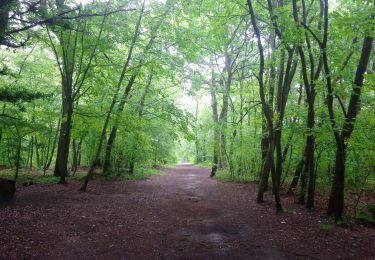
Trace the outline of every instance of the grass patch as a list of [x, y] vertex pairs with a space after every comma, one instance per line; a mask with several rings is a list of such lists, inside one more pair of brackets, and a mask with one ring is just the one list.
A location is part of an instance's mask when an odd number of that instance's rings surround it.
[[171, 164], [166, 164], [160, 167], [171, 169], [174, 168], [180, 164], [174, 163], [169, 163]]
[[329, 224], [321, 224], [320, 226], [320, 230], [321, 230], [328, 233], [329, 231], [330, 233], [333, 229], [333, 225]]
[[[164, 176], [165, 172], [160, 168], [154, 168], [140, 167], [142, 168], [137, 168], [133, 174], [130, 174], [124, 170], [125, 171], [120, 171], [120, 174], [113, 173], [108, 176], [104, 176], [102, 174], [94, 173], [91, 179], [100, 178], [104, 178], [106, 180], [112, 180], [118, 178], [125, 180], [145, 180], [153, 176]], [[53, 176], [53, 171], [48, 171], [45, 176], [42, 170], [38, 170], [34, 169], [31, 171], [27, 169], [21, 169], [18, 176], [17, 183], [26, 185], [37, 184], [46, 185], [57, 184], [61, 178]], [[73, 181], [77, 181], [82, 182], [88, 172], [83, 171], [82, 172], [78, 172], [74, 175], [70, 175], [66, 177], [66, 182]], [[12, 180], [14, 180], [14, 169], [5, 169], [0, 172], [0, 177]]]
[[160, 169], [150, 168], [136, 168], [133, 174], [128, 173], [124, 173], [119, 176], [121, 179], [128, 180], [144, 180], [148, 179], [153, 176], [162, 176], [166, 175], [164, 171]]
[[[48, 171], [44, 176], [43, 171], [34, 169], [32, 171], [24, 169], [21, 169], [18, 176], [17, 183], [20, 184], [39, 184], [44, 185], [55, 184], [59, 182], [60, 178], [58, 177], [53, 176], [53, 171]], [[0, 172], [0, 177], [12, 180], [14, 180], [14, 170], [12, 169], [6, 169], [1, 171]], [[76, 181], [81, 181], [85, 175], [85, 173], [76, 173], [76, 175], [71, 175], [66, 177], [66, 181], [68, 182], [73, 180]]]
[[196, 164], [196, 165], [200, 167], [205, 168], [211, 169], [212, 167], [212, 162], [206, 161], [204, 162], [203, 162]]
[[229, 172], [225, 170], [218, 170], [215, 176], [215, 179], [226, 182], [245, 183], [251, 183], [257, 181], [257, 176], [249, 174], [242, 174], [240, 175], [236, 174], [232, 176], [231, 176]]

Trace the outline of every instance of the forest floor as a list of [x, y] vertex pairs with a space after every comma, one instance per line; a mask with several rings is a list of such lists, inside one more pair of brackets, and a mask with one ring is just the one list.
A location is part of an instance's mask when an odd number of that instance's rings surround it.
[[375, 253], [374, 241], [375, 229], [357, 224], [347, 228], [333, 225], [331, 220], [326, 218], [322, 210], [308, 211], [302, 206], [294, 204], [290, 198], [282, 197], [286, 213], [275, 215], [271, 194], [267, 194], [265, 204], [255, 203], [256, 189], [255, 184], [242, 184], [226, 183], [208, 178], [209, 170], [189, 165], [181, 165], [167, 171], [167, 175], [155, 177], [141, 181], [113, 181], [97, 180], [90, 182], [87, 193], [78, 191], [80, 185], [77, 181], [66, 185], [34, 185], [27, 187], [19, 187], [13, 205], [0, 206], [0, 259], [148, 259], [374, 259]]

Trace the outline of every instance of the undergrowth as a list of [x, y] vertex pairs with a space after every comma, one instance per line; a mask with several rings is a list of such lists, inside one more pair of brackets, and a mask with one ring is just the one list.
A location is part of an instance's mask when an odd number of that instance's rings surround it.
[[[30, 185], [31, 184], [46, 184], [44, 185], [51, 184], [55, 184], [59, 182], [60, 178], [58, 177], [53, 176], [53, 171], [48, 171], [44, 176], [43, 171], [34, 169], [33, 171], [22, 169], [19, 173], [17, 180], [17, 183]], [[0, 177], [12, 180], [14, 180], [14, 171], [11, 169], [8, 169], [0, 171]], [[77, 173], [74, 175], [72, 174], [66, 177], [66, 181], [68, 182], [74, 180], [74, 181], [78, 181], [82, 180], [85, 174], [83, 173]]]
[[127, 172], [124, 173], [119, 176], [121, 179], [128, 180], [145, 180], [153, 176], [164, 176], [165, 174], [165, 172], [159, 169], [151, 168], [136, 168], [133, 174], [131, 174]]
[[[112, 180], [118, 178], [125, 180], [144, 180], [149, 178], [152, 176], [161, 176], [166, 175], [162, 169], [153, 168], [142, 167], [135, 169], [133, 175], [126, 171], [117, 171], [116, 173], [112, 172], [109, 176], [103, 176], [102, 174], [96, 173], [92, 177], [92, 179], [99, 178], [103, 178], [107, 180]], [[23, 185], [41, 184], [42, 185], [55, 184], [59, 182], [60, 178], [53, 176], [53, 172], [49, 171], [44, 175], [42, 170], [33, 169], [33, 171], [22, 169], [19, 173], [17, 180], [17, 183]], [[72, 181], [83, 181], [86, 175], [86, 171], [81, 171], [74, 174], [71, 174], [65, 178], [67, 182]], [[0, 172], [0, 177], [12, 180], [14, 180], [14, 170], [10, 169], [6, 169], [1, 171]]]
[[241, 175], [237, 174], [231, 176], [229, 172], [225, 170], [219, 170], [216, 172], [215, 179], [226, 182], [244, 183], [248, 183], [255, 182], [258, 180], [256, 175], [242, 174]]

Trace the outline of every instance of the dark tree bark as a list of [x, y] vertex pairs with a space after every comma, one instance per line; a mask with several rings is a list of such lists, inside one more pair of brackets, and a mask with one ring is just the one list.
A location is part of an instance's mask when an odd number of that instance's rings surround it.
[[219, 158], [219, 145], [220, 139], [219, 120], [217, 104], [215, 75], [213, 70], [212, 68], [211, 74], [210, 93], [211, 97], [211, 101], [212, 115], [214, 126], [214, 136], [213, 159], [212, 169], [211, 170], [210, 177], [214, 177], [218, 168]]
[[230, 56], [228, 52], [228, 50], [226, 50], [225, 55], [225, 69], [227, 76], [227, 77], [223, 85], [224, 89], [223, 91], [222, 104], [222, 108], [219, 117], [220, 139], [220, 153], [219, 168], [226, 168], [227, 166], [226, 154], [227, 152], [227, 140], [226, 136], [227, 124], [228, 111], [230, 94], [230, 90], [232, 82], [232, 61]]
[[36, 136], [34, 136], [34, 140], [35, 144], [34, 144], [36, 159], [36, 164], [39, 169], [41, 165], [41, 161], [39, 149], [39, 145], [38, 140]]
[[294, 194], [297, 187], [298, 182], [301, 175], [301, 173], [305, 164], [304, 159], [304, 157], [298, 164], [295, 171], [292, 181], [289, 188], [287, 192], [288, 195]]
[[33, 155], [34, 149], [34, 136], [32, 136], [29, 143], [29, 148], [28, 159], [28, 163], [25, 165], [28, 165], [30, 170], [32, 170], [33, 166], [33, 159], [34, 153]]
[[80, 164], [80, 160], [81, 148], [84, 137], [84, 135], [81, 135], [77, 143], [77, 139], [73, 140], [72, 151], [73, 158], [72, 159], [72, 163], [71, 172], [72, 172], [74, 176]]
[[[116, 123], [112, 126], [109, 138], [107, 142], [105, 156], [103, 168], [103, 172], [105, 175], [110, 173], [109, 172], [111, 159], [111, 155], [115, 140], [117, 133], [118, 127]], [[129, 94], [132, 89], [135, 79], [137, 76], [137, 74], [133, 74], [126, 87], [118, 107], [118, 113], [119, 115], [123, 112], [126, 101], [128, 98]]]
[[327, 90], [328, 93], [326, 102], [333, 133], [336, 144], [336, 154], [334, 176], [330, 196], [327, 214], [333, 216], [338, 220], [342, 218], [344, 207], [345, 173], [346, 152], [347, 142], [350, 138], [355, 126], [356, 118], [360, 109], [360, 99], [364, 78], [371, 54], [373, 42], [373, 38], [367, 35], [364, 39], [360, 57], [355, 76], [351, 95], [347, 112], [345, 111], [345, 107], [342, 106], [344, 117], [344, 124], [340, 133], [334, 112], [333, 101], [334, 94], [328, 56], [326, 50], [327, 49], [329, 20], [328, 15], [328, 0], [321, 0], [321, 6], [323, 10], [324, 25], [323, 36], [323, 40], [319, 40], [313, 32], [308, 27], [307, 29], [313, 36], [318, 43], [321, 50]]
[[[78, 35], [85, 25], [79, 23], [73, 24], [67, 20], [59, 20], [48, 25], [48, 35], [53, 49], [60, 73], [62, 90], [61, 97], [62, 102], [60, 130], [55, 164], [54, 175], [60, 177], [59, 183], [66, 183], [65, 179], [68, 174], [68, 162], [71, 132], [73, 116], [74, 104], [80, 97], [80, 91], [87, 77], [101, 37], [107, 15], [104, 15], [96, 41], [93, 48], [87, 50], [90, 52], [86, 65], [83, 58], [77, 59]], [[60, 0], [55, 2], [59, 14], [70, 10], [65, 0]], [[58, 51], [50, 34], [50, 28], [58, 39], [61, 52]], [[81, 46], [82, 50], [81, 56], [85, 54], [85, 46]], [[78, 70], [75, 69], [78, 65]]]
[[[305, 41], [307, 48], [309, 65], [308, 65], [302, 45], [298, 45], [297, 49], [300, 56], [301, 64], [301, 72], [304, 84], [306, 95], [308, 108], [306, 132], [306, 141], [304, 154], [305, 158], [305, 163], [301, 177], [301, 189], [297, 203], [304, 204], [305, 200], [307, 181], [308, 179], [308, 189], [307, 208], [314, 208], [315, 186], [315, 167], [314, 165], [315, 161], [314, 157], [315, 143], [315, 137], [313, 131], [315, 124], [315, 101], [316, 93], [315, 86], [316, 82], [320, 76], [322, 69], [322, 62], [321, 55], [319, 56], [317, 68], [316, 64], [309, 35], [305, 31]], [[300, 23], [297, 1], [293, 0], [293, 16], [298, 28], [300, 28]], [[302, 24], [307, 25], [307, 13], [304, 0], [302, 0]], [[323, 14], [322, 4], [320, 4], [320, 18]], [[317, 28], [320, 29], [320, 24]], [[310, 76], [307, 72], [310, 71]]]
[[[53, 158], [57, 143], [59, 131], [60, 122], [60, 118], [57, 124], [55, 135], [52, 144], [52, 148], [49, 144], [48, 146], [46, 158], [46, 160], [43, 167], [43, 174], [45, 175], [47, 170], [48, 170], [51, 164]], [[50, 141], [49, 139], [49, 143], [50, 145]], [[50, 151], [51, 148], [51, 153]]]
[[19, 175], [19, 171], [21, 164], [21, 159], [22, 141], [22, 137], [17, 126], [16, 127], [16, 131], [17, 135], [16, 136], [17, 140], [16, 153], [15, 167], [16, 167], [15, 171], [14, 180], [17, 180]]
[[196, 99], [195, 113], [194, 122], [194, 127], [195, 143], [194, 141], [195, 147], [195, 163], [197, 164], [202, 162], [202, 159], [200, 155], [200, 148], [198, 134], [198, 123], [199, 105], [199, 101], [200, 100]]
[[275, 138], [276, 161], [276, 174], [278, 179], [279, 185], [281, 179], [283, 168], [282, 169], [283, 160], [283, 156], [282, 145], [281, 141], [283, 124], [285, 112], [286, 105], [292, 81], [294, 77], [296, 71], [297, 65], [297, 61], [293, 61], [295, 52], [294, 47], [288, 50], [288, 59], [287, 59], [285, 71], [284, 70], [284, 63], [283, 54], [280, 62], [278, 82], [277, 107], [278, 118], [276, 124], [275, 133], [274, 140]]
[[[354, 128], [357, 116], [360, 110], [360, 102], [361, 90], [363, 85], [364, 77], [371, 53], [373, 42], [373, 38], [369, 36], [364, 38], [360, 59], [357, 68], [349, 103], [348, 110], [346, 114], [340, 137], [337, 143], [335, 169], [327, 213], [335, 217], [336, 220], [341, 219], [343, 214], [344, 206], [345, 170], [346, 154], [347, 142], [350, 138]], [[327, 57], [324, 61], [326, 70], [328, 67]], [[330, 71], [326, 71], [327, 74]], [[329, 94], [333, 94], [331, 91]]]
[[1, 0], [0, 3], [0, 44], [4, 42], [5, 36], [8, 26], [9, 19], [10, 5], [14, 3], [14, 0]]
[[[257, 23], [251, 0], [247, 0], [247, 3], [252, 24], [257, 41], [260, 59], [258, 77], [259, 87], [259, 91], [262, 107], [263, 112], [267, 120], [267, 124], [269, 132], [269, 136], [274, 136], [274, 128], [272, 114], [272, 110], [269, 105], [265, 98], [264, 77], [265, 60], [264, 57], [264, 50], [259, 29]], [[267, 160], [265, 165], [269, 165], [271, 171], [273, 190], [275, 201], [276, 211], [279, 212], [283, 211], [281, 204], [279, 188], [279, 184], [275, 169], [274, 152], [274, 142], [273, 138], [270, 138], [269, 150], [267, 156]], [[261, 191], [258, 195], [257, 199], [258, 203], [263, 201], [263, 192], [259, 189]], [[261, 178], [260, 188], [261, 186], [264, 178]], [[262, 170], [262, 175], [267, 171]]]
[[67, 168], [69, 152], [70, 139], [72, 123], [73, 107], [73, 103], [67, 95], [71, 95], [70, 89], [65, 89], [65, 93], [68, 91], [68, 93], [63, 95], [62, 102], [63, 102], [62, 109], [62, 117], [60, 127], [60, 131], [59, 135], [55, 167], [54, 172], [54, 176], [59, 176], [60, 178], [59, 183], [65, 183], [65, 177], [67, 176], [68, 172]]
[[76, 139], [73, 139], [72, 146], [72, 160], [71, 171], [72, 173], [75, 167], [76, 167], [77, 161], [77, 146]]
[[[267, 125], [271, 124], [267, 121], [271, 121], [272, 127], [268, 126], [269, 131], [268, 136], [269, 149], [274, 149], [267, 152], [267, 157], [273, 155], [274, 151], [276, 151], [276, 162], [275, 166], [273, 180], [277, 181], [277, 186], [279, 190], [281, 180], [283, 157], [281, 140], [283, 123], [286, 105], [291, 85], [297, 66], [297, 61], [294, 61], [294, 56], [295, 48], [286, 45], [281, 51], [280, 61], [278, 71], [276, 107], [276, 111], [278, 116], [274, 127], [273, 124], [273, 115], [272, 110], [268, 120], [266, 116]], [[268, 7], [274, 28], [274, 32], [271, 34], [270, 45], [273, 63], [275, 63], [276, 37], [277, 35], [282, 40], [282, 33], [279, 29], [277, 24], [273, 17], [274, 4], [272, 1], [268, 1]], [[268, 173], [270, 169], [272, 174], [272, 165], [263, 165], [257, 200], [260, 202], [263, 201], [263, 194], [266, 190], [268, 182]], [[268, 105], [269, 107], [273, 107], [274, 86], [276, 82], [276, 70], [274, 65], [271, 65], [270, 74], [270, 95]], [[269, 158], [264, 162], [268, 163], [271, 162]], [[288, 54], [287, 60], [285, 56], [286, 50]]]

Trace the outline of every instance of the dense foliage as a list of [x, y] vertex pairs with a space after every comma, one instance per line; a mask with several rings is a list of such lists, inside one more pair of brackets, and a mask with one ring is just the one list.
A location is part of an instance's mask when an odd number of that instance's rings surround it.
[[147, 1], [123, 0], [106, 2], [97, 0], [84, 4], [66, 0], [44, 1], [7, 0], [0, 9], [0, 77], [0, 152], [0, 164], [8, 171], [12, 167], [16, 179], [20, 170], [42, 170], [47, 176], [54, 165], [53, 173], [63, 184], [66, 176], [73, 175], [83, 167], [88, 170], [82, 190], [86, 189], [89, 179], [95, 170], [105, 175], [124, 172], [132, 173], [139, 167], [172, 163], [180, 159], [211, 166], [211, 175], [234, 181], [259, 181], [258, 202], [262, 202], [270, 180], [278, 211], [283, 211], [279, 194], [284, 191], [295, 195], [298, 202], [314, 208], [316, 191], [329, 197], [328, 213], [338, 219], [342, 218], [346, 192], [353, 191], [357, 194], [356, 209], [362, 193], [374, 188], [375, 124], [374, 111], [375, 79], [372, 47], [374, 34], [374, 2], [361, 0], [295, 0], [239, 1], [183, 0]]

